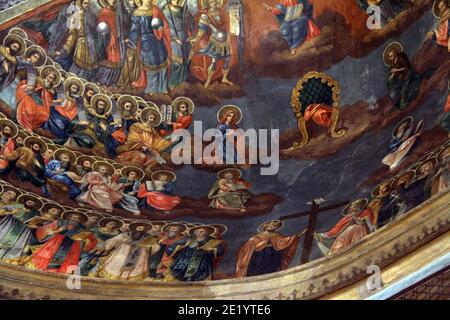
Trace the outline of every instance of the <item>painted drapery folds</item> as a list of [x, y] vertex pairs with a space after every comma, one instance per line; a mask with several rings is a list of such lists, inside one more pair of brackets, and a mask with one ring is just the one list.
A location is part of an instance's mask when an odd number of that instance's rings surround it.
[[[243, 278], [288, 272], [292, 267], [314, 265], [316, 259], [336, 261], [408, 217], [425, 203], [436, 201], [450, 190], [450, 165], [450, 59], [449, 34], [450, 4], [448, 0], [376, 1], [353, 0], [338, 6], [331, 0], [291, 0], [260, 2], [245, 0], [76, 0], [50, 4], [37, 1], [33, 8], [20, 13], [23, 4], [7, 6], [11, 14], [0, 22], [0, 260], [28, 272], [68, 275], [78, 271], [82, 277], [154, 284], [200, 282], [227, 279], [238, 282]], [[278, 168], [269, 175], [261, 173], [268, 164]], [[375, 16], [369, 16], [367, 9], [376, 6]]]

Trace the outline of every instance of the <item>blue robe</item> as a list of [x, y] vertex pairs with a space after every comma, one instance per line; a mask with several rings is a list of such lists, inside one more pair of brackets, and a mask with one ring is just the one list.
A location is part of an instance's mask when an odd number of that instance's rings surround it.
[[[56, 173], [56, 171], [62, 169], [61, 161], [57, 160], [52, 160], [46, 165], [45, 172], [45, 176], [49, 179], [60, 182], [68, 186], [69, 190], [69, 195], [70, 199], [74, 199], [80, 195], [81, 191], [75, 184], [73, 180], [66, 175], [66, 170], [62, 173]], [[46, 184], [44, 187], [44, 192], [47, 196], [49, 194]]]
[[147, 72], [147, 86], [144, 91], [147, 93], [167, 93], [168, 89], [168, 76], [167, 72], [168, 52], [163, 39], [158, 39], [155, 34], [151, 24], [153, 16], [147, 15], [136, 15], [136, 11], [135, 14], [132, 18], [132, 25], [129, 37], [130, 43], [131, 46], [136, 48], [139, 40], [141, 44], [140, 57]]
[[294, 49], [297, 48], [305, 42], [308, 34], [309, 29], [308, 22], [312, 18], [313, 10], [313, 5], [307, 0], [298, 0], [298, 4], [303, 4], [304, 8], [300, 18], [288, 21], [286, 21], [286, 15], [288, 8], [282, 4], [277, 4], [276, 8], [280, 10], [282, 13], [276, 16], [280, 24], [280, 30], [282, 35], [289, 45], [290, 49]]
[[175, 253], [170, 269], [172, 275], [177, 279], [183, 281], [198, 281], [205, 280], [211, 277], [213, 273], [213, 265], [215, 259], [224, 254], [224, 248], [222, 244], [216, 245], [217, 253], [215, 257], [213, 252], [205, 251], [200, 248], [209, 242], [216, 240], [209, 236], [199, 242], [193, 238], [182, 239], [167, 248], [165, 252], [169, 255], [173, 254], [177, 246], [184, 246], [188, 241], [192, 241], [188, 246]]

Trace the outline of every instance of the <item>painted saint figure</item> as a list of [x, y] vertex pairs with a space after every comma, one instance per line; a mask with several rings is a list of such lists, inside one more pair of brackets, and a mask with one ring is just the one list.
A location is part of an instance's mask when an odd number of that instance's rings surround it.
[[335, 239], [333, 244], [328, 253], [329, 256], [343, 251], [349, 248], [368, 234], [375, 230], [375, 224], [373, 210], [367, 207], [368, 203], [368, 199], [359, 199], [350, 203], [343, 211], [344, 217], [340, 219], [336, 225], [327, 232], [314, 235], [319, 242], [323, 239]]
[[168, 93], [168, 71], [169, 59], [171, 56], [170, 28], [166, 18], [158, 6], [154, 5], [152, 0], [138, 0], [138, 7], [133, 13], [131, 30], [129, 35], [129, 39], [125, 40], [130, 47], [138, 52], [138, 56], [141, 60], [143, 64], [143, 73], [140, 78], [134, 86], [144, 88], [145, 93], [150, 94], [163, 94]]
[[173, 256], [173, 261], [170, 266], [170, 276], [180, 281], [194, 281], [211, 280], [214, 273], [214, 260], [224, 254], [223, 240], [214, 238], [211, 236], [215, 231], [214, 227], [201, 225], [193, 228], [189, 230], [190, 237], [177, 241], [172, 245], [166, 249], [167, 254]]
[[309, 0], [283, 0], [274, 7], [271, 7], [266, 4], [263, 4], [266, 10], [276, 16], [280, 24], [280, 30], [283, 37], [287, 42], [290, 48], [290, 54], [295, 55], [299, 47], [305, 42], [320, 35], [320, 30], [313, 20], [313, 6]]
[[446, 0], [435, 0], [433, 7], [433, 13], [436, 18], [439, 19], [437, 28], [428, 35], [440, 46], [446, 47], [450, 53], [450, 43], [449, 39], [450, 33], [449, 25], [450, 19], [450, 3]]
[[62, 219], [56, 220], [37, 229], [36, 236], [38, 240], [45, 243], [34, 252], [30, 261], [25, 265], [29, 268], [42, 270], [50, 272], [63, 273], [69, 273], [74, 271], [73, 268], [78, 266], [82, 252], [87, 252], [95, 248], [96, 244], [96, 239], [92, 232], [86, 230], [82, 223], [87, 221], [87, 217], [84, 213], [77, 211], [67, 211], [62, 215]]
[[285, 236], [277, 231], [282, 228], [283, 224], [280, 220], [273, 220], [261, 224], [258, 228], [258, 233], [241, 246], [237, 254], [237, 260], [235, 277], [238, 278], [249, 276], [255, 276], [279, 271], [287, 269], [290, 262], [296, 253], [300, 237], [305, 231], [299, 234], [291, 236]]
[[241, 178], [242, 174], [241, 170], [233, 168], [229, 168], [221, 171], [216, 175], [218, 179], [210, 190], [208, 196], [211, 201], [209, 206], [213, 208], [222, 209], [239, 210], [242, 212], [246, 212], [246, 204], [252, 195], [248, 190], [251, 185], [243, 179]]
[[176, 176], [174, 172], [170, 171], [162, 170], [154, 171], [151, 176], [152, 180], [150, 181], [146, 181], [139, 186], [138, 197], [145, 199], [145, 203], [152, 208], [166, 212], [169, 212], [175, 208], [181, 201], [180, 197], [176, 196], [175, 191], [176, 189], [175, 184]]
[[13, 152], [16, 146], [14, 140], [18, 133], [18, 128], [15, 123], [9, 120], [5, 119], [1, 119], [0, 122], [0, 173], [7, 173], [11, 170], [8, 158]]

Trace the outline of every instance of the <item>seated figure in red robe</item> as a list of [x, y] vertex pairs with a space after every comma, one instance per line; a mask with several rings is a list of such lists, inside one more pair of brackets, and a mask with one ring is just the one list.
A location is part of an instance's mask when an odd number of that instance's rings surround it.
[[160, 132], [163, 137], [170, 139], [170, 134], [174, 131], [180, 129], [188, 129], [192, 123], [193, 119], [192, 115], [194, 108], [194, 104], [192, 100], [188, 98], [184, 97], [178, 97], [172, 103], [175, 113], [174, 117], [168, 121], [162, 123], [162, 129], [160, 129]]
[[164, 170], [155, 171], [152, 175], [152, 181], [148, 181], [142, 184], [139, 188], [138, 194], [138, 198], [145, 198], [147, 205], [155, 209], [164, 211], [165, 212], [169, 212], [174, 208], [181, 202], [181, 198], [175, 195], [175, 182], [176, 176], [173, 172]]
[[26, 265], [29, 268], [42, 270], [50, 272], [63, 273], [69, 273], [74, 271], [74, 267], [78, 266], [80, 259], [81, 252], [87, 252], [95, 248], [97, 243], [96, 236], [82, 225], [89, 219], [85, 214], [77, 211], [66, 211], [60, 219], [36, 229], [36, 236], [37, 240], [45, 243], [41, 247], [34, 252], [30, 260]]
[[295, 255], [300, 238], [303, 233], [291, 236], [285, 236], [277, 231], [284, 225], [280, 220], [273, 220], [264, 223], [258, 227], [258, 233], [247, 241], [239, 250], [237, 254], [237, 260], [235, 277], [238, 278], [249, 276], [255, 276], [279, 271], [287, 269], [291, 260]]
[[450, 53], [450, 44], [449, 39], [450, 31], [449, 27], [450, 15], [450, 3], [446, 0], [436, 0], [432, 10], [434, 14], [439, 20], [437, 28], [430, 34], [433, 40], [439, 45], [447, 48]]

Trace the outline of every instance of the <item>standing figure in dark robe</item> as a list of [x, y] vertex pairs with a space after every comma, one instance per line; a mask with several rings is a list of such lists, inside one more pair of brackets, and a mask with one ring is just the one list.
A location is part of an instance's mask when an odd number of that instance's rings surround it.
[[36, 197], [29, 195], [22, 195], [17, 198], [17, 203], [21, 206], [16, 206], [13, 210], [0, 214], [0, 259], [7, 262], [18, 265], [23, 263], [29, 252], [29, 245], [33, 242], [34, 236], [34, 229], [27, 225], [27, 222], [33, 218], [40, 215], [38, 210], [42, 207], [43, 202]]
[[[181, 241], [186, 238], [185, 232], [187, 228], [184, 224], [180, 223], [172, 223], [166, 225], [162, 228], [163, 236], [158, 242], [160, 247], [158, 252], [153, 255], [149, 264], [149, 277], [158, 279], [162, 279], [168, 271], [170, 266], [172, 262], [172, 256], [166, 253], [166, 249], [173, 245], [176, 242]], [[156, 269], [152, 266], [156, 265], [158, 267]]]
[[376, 221], [377, 228], [380, 228], [392, 221], [398, 216], [407, 211], [408, 207], [405, 197], [405, 191], [413, 181], [415, 173], [411, 169], [398, 177], [393, 181], [385, 182], [379, 186], [377, 192], [373, 191], [375, 196], [384, 200], [376, 206], [373, 201], [371, 207], [377, 220]]
[[24, 146], [18, 148], [7, 157], [8, 159], [14, 167], [18, 180], [21, 182], [27, 181], [31, 183], [35, 186], [40, 187], [44, 185], [46, 181], [45, 176], [45, 163], [42, 154], [44, 154], [47, 148], [47, 146], [45, 142], [39, 138], [34, 136], [30, 136], [25, 139]]
[[30, 261], [25, 265], [29, 268], [51, 272], [62, 273], [69, 273], [74, 271], [73, 268], [78, 266], [82, 252], [87, 252], [95, 248], [97, 241], [95, 235], [84, 228], [83, 223], [87, 220], [87, 216], [83, 213], [78, 211], [66, 211], [60, 219], [37, 229], [36, 236], [38, 240], [45, 243], [32, 254]]
[[116, 86], [120, 77], [121, 72], [124, 61], [125, 52], [123, 22], [123, 13], [121, 10], [122, 7], [117, 5], [117, 0], [100, 0], [101, 9], [97, 21], [97, 36], [95, 41], [99, 67], [97, 75], [96, 81], [102, 85], [109, 86]]
[[25, 41], [20, 37], [16, 35], [8, 35], [3, 41], [3, 45], [0, 45], [0, 92], [6, 87], [10, 85], [14, 80], [18, 62], [18, 58], [25, 53], [26, 47]]
[[169, 88], [175, 88], [187, 79], [189, 72], [189, 60], [188, 60], [191, 48], [189, 37], [194, 33], [195, 23], [194, 18], [198, 12], [198, 8], [188, 1], [182, 0], [164, 0], [158, 1], [158, 5], [167, 19], [169, 25], [171, 36], [171, 51], [172, 51]]
[[[401, 44], [397, 42], [393, 42], [387, 46], [384, 52], [384, 62], [389, 68], [389, 75], [387, 81], [387, 87], [389, 94], [389, 96], [396, 108], [403, 110], [407, 108], [412, 101], [416, 98], [419, 93], [423, 76], [417, 73], [411, 63], [407, 55], [403, 52], [403, 48]], [[426, 77], [429, 75], [427, 71]]]
[[448, 190], [450, 186], [450, 146], [446, 146], [443, 150], [439, 152], [437, 158], [439, 162], [439, 168], [433, 176], [431, 184], [432, 186], [431, 192], [431, 196], [442, 193]]
[[419, 195], [414, 197], [414, 201], [408, 209], [412, 209], [430, 198], [435, 193], [434, 190], [436, 189], [438, 181], [434, 179], [435, 174], [438, 170], [438, 162], [436, 158], [433, 158], [426, 160], [419, 164], [416, 170], [416, 179], [417, 189], [420, 190]]
[[320, 35], [320, 30], [313, 20], [313, 6], [309, 0], [283, 0], [273, 8], [265, 4], [263, 4], [266, 10], [276, 16], [280, 24], [280, 30], [283, 37], [287, 42], [290, 48], [290, 54], [295, 55], [299, 47], [305, 42]]
[[170, 255], [174, 258], [170, 267], [170, 276], [180, 281], [194, 281], [211, 280], [213, 276], [214, 272], [213, 268], [215, 259], [224, 254], [223, 240], [213, 238], [211, 235], [215, 232], [214, 227], [202, 225], [189, 230], [190, 237], [177, 241], [165, 250]]
[[170, 28], [166, 18], [158, 6], [152, 4], [152, 0], [143, 0], [133, 14], [132, 21], [132, 26], [129, 37], [126, 42], [132, 50], [136, 50], [139, 58], [143, 64], [143, 72], [140, 78], [133, 86], [135, 87], [144, 88], [145, 93], [150, 94], [163, 94], [168, 93], [168, 71], [169, 59], [171, 55]]
[[131, 126], [138, 121], [136, 113], [139, 107], [138, 103], [135, 98], [129, 95], [121, 95], [117, 100], [116, 105], [119, 119], [114, 122], [118, 122], [116, 127], [114, 128], [114, 132], [112, 133], [112, 137], [121, 144], [125, 143]]
[[226, 105], [219, 110], [217, 114], [217, 119], [219, 123], [217, 127], [222, 137], [223, 144], [217, 147], [221, 150], [223, 157], [223, 163], [229, 164], [233, 164], [237, 163], [239, 159], [245, 158], [245, 154], [243, 155], [238, 155], [237, 147], [238, 143], [245, 143], [245, 139], [243, 142], [238, 130], [239, 129], [238, 125], [242, 119], [242, 112], [239, 107], [232, 105]]
[[164, 235], [162, 229], [167, 223], [160, 221], [151, 221], [152, 226], [144, 240], [142, 241], [141, 246], [147, 249], [148, 253], [148, 271], [147, 275], [151, 278], [155, 278], [157, 268], [159, 264], [162, 255], [160, 242]]
[[285, 236], [278, 232], [284, 224], [278, 220], [273, 220], [261, 224], [258, 228], [258, 233], [241, 246], [237, 254], [237, 260], [235, 277], [240, 278], [250, 276], [255, 276], [279, 271], [287, 269], [296, 252], [300, 238], [303, 233], [291, 236]]

